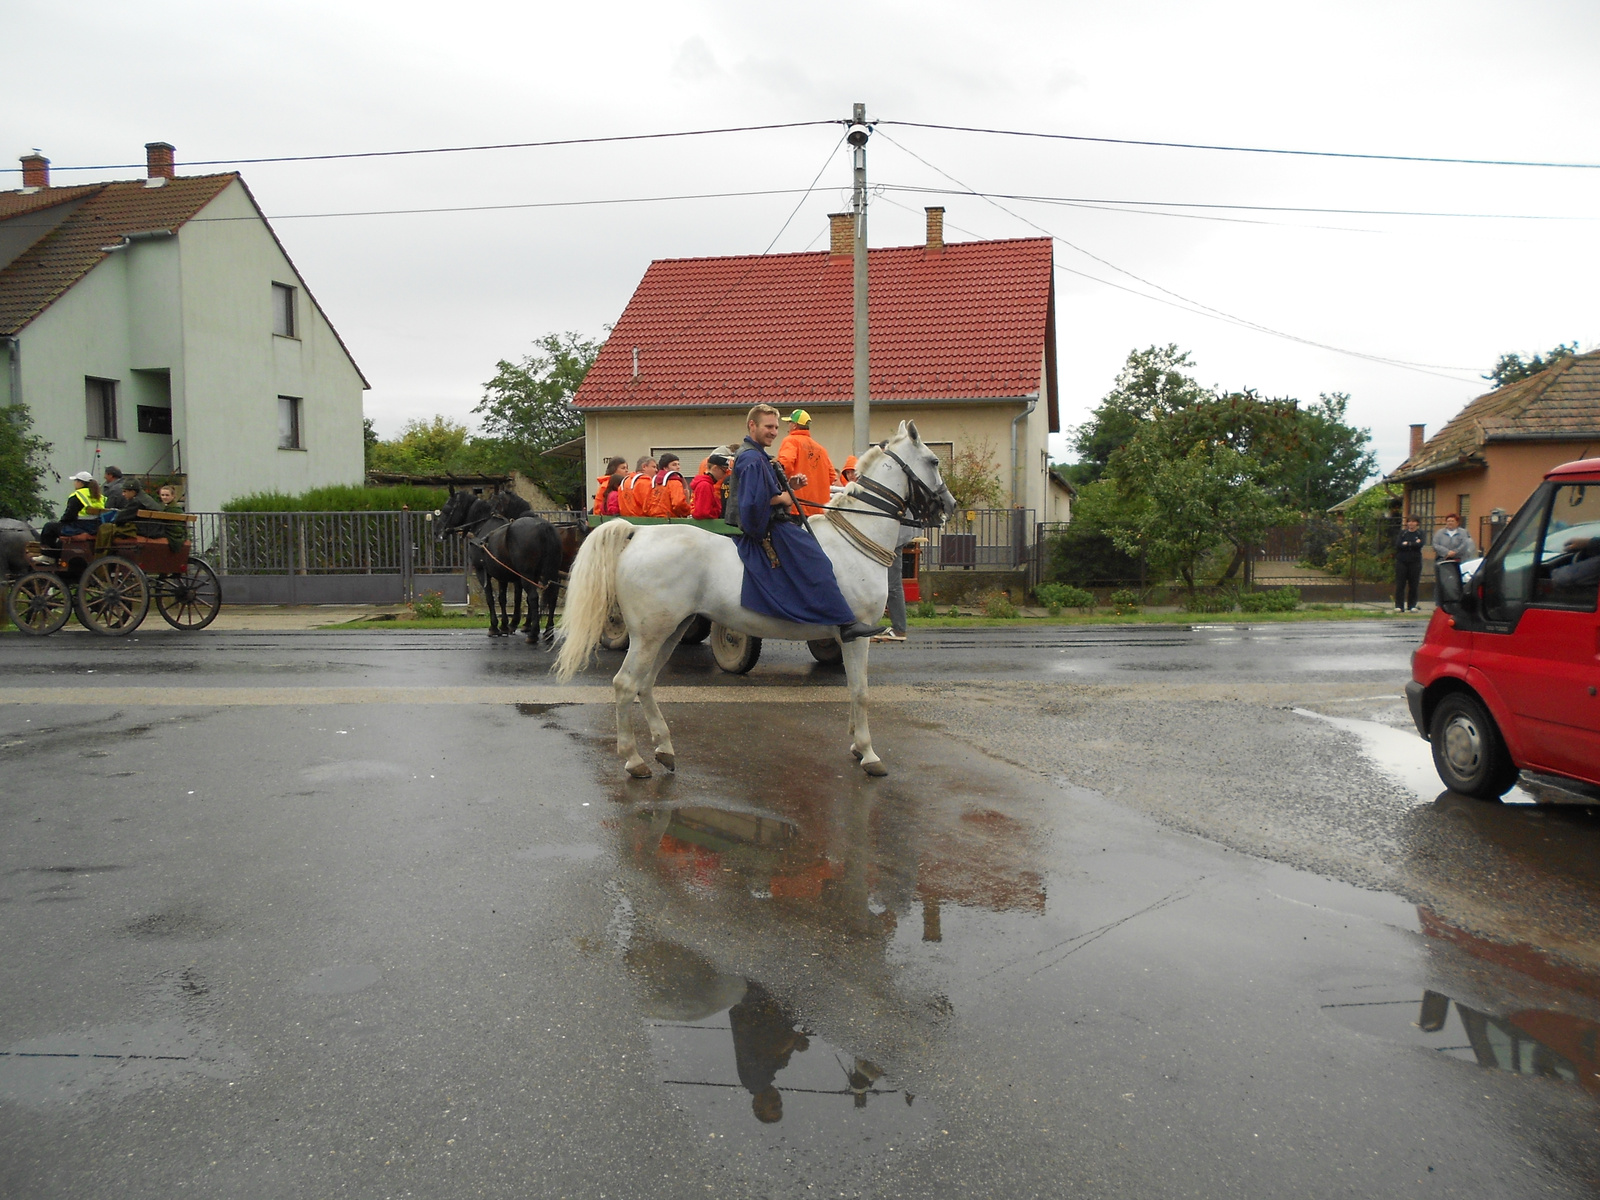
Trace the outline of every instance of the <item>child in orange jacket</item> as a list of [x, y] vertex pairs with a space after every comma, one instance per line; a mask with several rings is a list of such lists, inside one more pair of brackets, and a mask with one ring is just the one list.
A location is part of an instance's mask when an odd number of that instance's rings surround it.
[[658, 461], [659, 468], [653, 480], [648, 516], [662, 518], [683, 518], [690, 516], [692, 505], [686, 490], [680, 463], [680, 455], [669, 452], [662, 455]]

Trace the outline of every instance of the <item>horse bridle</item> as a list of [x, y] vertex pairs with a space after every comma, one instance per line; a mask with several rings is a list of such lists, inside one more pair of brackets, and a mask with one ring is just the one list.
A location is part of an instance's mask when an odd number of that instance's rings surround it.
[[908, 493], [905, 497], [883, 485], [859, 475], [852, 483], [862, 491], [853, 493], [857, 499], [887, 516], [895, 518], [904, 527], [924, 527], [945, 516], [940, 494], [949, 495], [948, 488], [941, 479], [940, 491], [936, 492], [917, 476], [898, 454], [888, 448], [886, 443], [879, 443], [878, 448], [901, 468], [908, 483]]

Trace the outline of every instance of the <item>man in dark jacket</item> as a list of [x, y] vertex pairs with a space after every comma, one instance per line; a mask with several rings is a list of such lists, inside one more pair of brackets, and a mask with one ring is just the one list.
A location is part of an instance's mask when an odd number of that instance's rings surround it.
[[1423, 547], [1425, 540], [1421, 532], [1419, 519], [1414, 516], [1407, 519], [1395, 542], [1395, 606], [1398, 611], [1416, 611], [1418, 607], [1418, 597], [1421, 573]]

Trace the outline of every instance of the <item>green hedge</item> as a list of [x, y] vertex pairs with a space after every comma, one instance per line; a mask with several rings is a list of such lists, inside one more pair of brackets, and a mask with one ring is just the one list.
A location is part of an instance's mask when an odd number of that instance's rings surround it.
[[391, 511], [408, 508], [414, 511], [432, 511], [443, 506], [449, 494], [447, 489], [412, 486], [371, 487], [355, 485], [333, 485], [311, 489], [298, 495], [270, 492], [253, 493], [230, 501], [222, 506], [225, 512], [322, 512]]

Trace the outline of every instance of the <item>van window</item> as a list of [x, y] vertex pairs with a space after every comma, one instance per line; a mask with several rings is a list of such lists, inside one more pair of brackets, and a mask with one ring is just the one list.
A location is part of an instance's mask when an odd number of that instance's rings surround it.
[[1540, 557], [1534, 601], [1536, 606], [1594, 611], [1600, 587], [1600, 484], [1563, 484], [1554, 491]]
[[1529, 500], [1491, 552], [1477, 576], [1483, 587], [1483, 618], [1491, 623], [1515, 622], [1531, 598], [1535, 566], [1553, 488], [1547, 483]]

